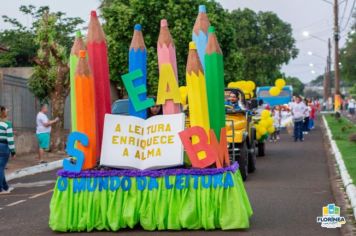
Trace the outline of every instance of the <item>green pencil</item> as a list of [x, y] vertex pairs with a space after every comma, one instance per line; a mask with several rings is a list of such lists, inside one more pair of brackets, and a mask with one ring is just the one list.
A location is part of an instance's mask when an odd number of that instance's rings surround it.
[[220, 139], [220, 133], [221, 129], [225, 127], [225, 121], [224, 88], [224, 68], [222, 51], [221, 50], [215, 34], [215, 28], [211, 25], [208, 30], [208, 41], [206, 49], [205, 60], [205, 73], [208, 103], [209, 114], [210, 126], [214, 131], [219, 141]]

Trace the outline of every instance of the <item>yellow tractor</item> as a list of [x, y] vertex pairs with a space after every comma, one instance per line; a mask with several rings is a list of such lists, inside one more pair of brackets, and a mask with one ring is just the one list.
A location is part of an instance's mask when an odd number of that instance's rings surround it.
[[246, 181], [248, 174], [254, 172], [256, 168], [256, 158], [257, 150], [256, 131], [253, 125], [252, 114], [251, 110], [257, 105], [255, 102], [248, 102], [245, 98], [245, 94], [240, 89], [232, 88], [225, 88], [225, 100], [227, 100], [231, 92], [237, 95], [239, 99], [239, 109], [235, 109], [234, 107], [229, 105], [225, 105], [226, 113], [226, 120], [227, 140], [229, 144], [229, 149], [230, 159], [238, 162], [242, 178]]

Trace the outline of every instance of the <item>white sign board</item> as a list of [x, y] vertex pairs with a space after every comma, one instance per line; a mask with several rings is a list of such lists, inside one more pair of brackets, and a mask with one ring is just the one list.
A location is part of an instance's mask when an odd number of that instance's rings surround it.
[[184, 130], [185, 126], [185, 117], [183, 113], [178, 114], [154, 116], [146, 120], [137, 117], [106, 114], [103, 137], [100, 165], [118, 168], [131, 168], [144, 170], [145, 169], [156, 169], [181, 165], [183, 164], [183, 146], [179, 137], [178, 133]]

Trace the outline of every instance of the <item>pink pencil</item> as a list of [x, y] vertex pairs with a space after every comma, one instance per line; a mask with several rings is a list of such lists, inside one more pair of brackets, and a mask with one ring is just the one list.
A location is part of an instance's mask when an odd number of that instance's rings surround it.
[[[161, 63], [162, 64], [171, 64], [173, 68], [175, 75], [176, 80], [178, 84], [178, 80], [177, 65], [176, 56], [176, 52], [173, 40], [168, 28], [168, 24], [166, 19], [162, 19], [161, 21], [161, 25], [160, 32], [157, 44], [158, 64], [160, 68]], [[180, 113], [181, 111], [180, 104], [176, 104], [171, 100], [167, 100], [165, 104], [163, 104], [163, 114], [173, 114]]]

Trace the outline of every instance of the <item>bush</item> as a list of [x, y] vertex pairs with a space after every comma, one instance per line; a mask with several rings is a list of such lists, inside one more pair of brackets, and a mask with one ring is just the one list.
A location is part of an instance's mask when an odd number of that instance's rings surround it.
[[355, 142], [356, 144], [356, 133], [353, 133], [349, 135], [349, 141], [351, 142]]

